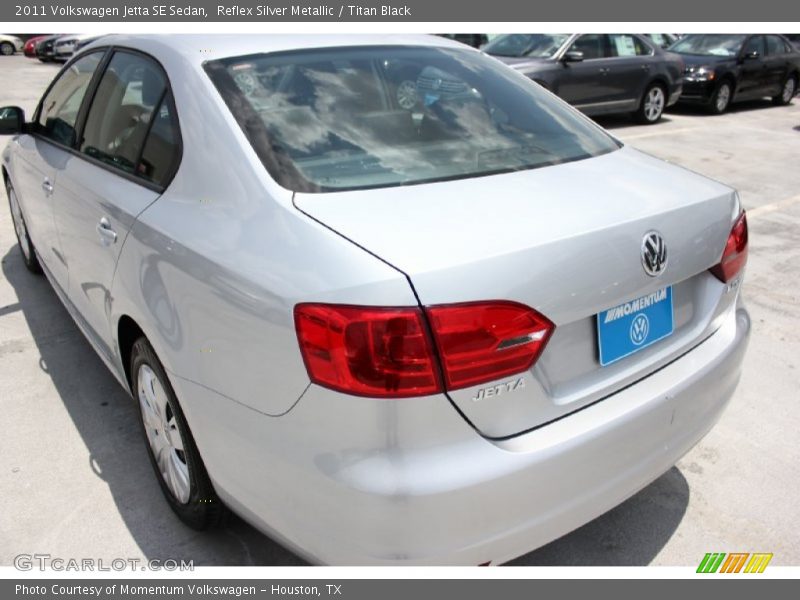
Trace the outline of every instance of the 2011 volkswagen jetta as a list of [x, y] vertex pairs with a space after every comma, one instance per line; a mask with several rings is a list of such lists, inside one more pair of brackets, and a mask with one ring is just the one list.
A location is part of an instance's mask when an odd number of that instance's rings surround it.
[[496, 60], [441, 37], [271, 36], [119, 36], [103, 38], [75, 56], [51, 83], [30, 121], [14, 106], [0, 112], [1, 133], [14, 134], [2, 156], [2, 170], [23, 260], [31, 271], [43, 270], [81, 330], [139, 406], [144, 437], [164, 496], [181, 520], [198, 529], [216, 524], [227, 507], [317, 563], [500, 563], [554, 539], [610, 509], [664, 473], [713, 426], [736, 387], [751, 323], [739, 297], [748, 244], [746, 218], [734, 189], [626, 147], [571, 107]]

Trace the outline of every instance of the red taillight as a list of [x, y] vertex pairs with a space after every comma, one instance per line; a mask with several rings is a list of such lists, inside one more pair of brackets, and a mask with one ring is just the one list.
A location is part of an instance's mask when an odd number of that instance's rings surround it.
[[452, 390], [467, 387], [525, 371], [531, 367], [542, 352], [555, 326], [547, 319], [529, 307], [511, 302], [495, 301], [436, 306], [426, 308], [442, 363], [447, 389]]
[[[389, 308], [318, 304], [300, 304], [295, 307], [295, 323], [301, 350], [311, 381], [350, 394], [390, 398], [427, 395], [443, 391], [440, 369], [422, 312], [419, 308]], [[554, 329], [550, 321], [529, 307], [514, 302], [496, 301], [433, 306], [426, 309], [448, 391], [463, 388], [522, 372], [531, 367], [541, 353]]]
[[742, 269], [747, 261], [748, 245], [748, 227], [744, 210], [733, 227], [728, 238], [720, 263], [710, 269], [711, 273], [715, 275], [721, 282], [726, 283], [735, 277]]
[[401, 397], [426, 395], [442, 391], [435, 358], [421, 312], [418, 308], [386, 308], [315, 304], [300, 304], [295, 307], [295, 323], [301, 350], [310, 377], [315, 383], [350, 394], [378, 397]]

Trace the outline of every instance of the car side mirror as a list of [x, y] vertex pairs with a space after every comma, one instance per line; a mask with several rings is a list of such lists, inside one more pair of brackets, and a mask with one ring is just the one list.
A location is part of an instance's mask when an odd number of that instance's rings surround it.
[[15, 135], [23, 132], [24, 128], [25, 118], [23, 109], [17, 106], [7, 106], [0, 109], [0, 135]]
[[563, 56], [562, 60], [565, 62], [582, 62], [584, 59], [584, 52], [580, 51], [571, 50], [566, 52]]

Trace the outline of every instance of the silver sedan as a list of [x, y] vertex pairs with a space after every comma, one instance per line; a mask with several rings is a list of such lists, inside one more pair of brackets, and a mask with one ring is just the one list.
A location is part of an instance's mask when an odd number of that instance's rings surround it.
[[143, 437], [166, 500], [181, 520], [198, 529], [212, 527], [230, 509], [314, 562], [344, 564], [476, 564], [504, 562], [559, 537], [613, 507], [664, 473], [714, 425], [736, 387], [751, 325], [739, 294], [748, 248], [746, 218], [735, 190], [625, 146], [571, 107], [495, 59], [443, 38], [414, 36], [241, 36], [107, 36], [83, 49], [60, 71], [29, 120], [17, 106], [0, 109], [0, 133], [14, 134], [2, 156], [2, 171], [23, 261], [31, 271], [44, 273], [89, 341], [140, 408]]

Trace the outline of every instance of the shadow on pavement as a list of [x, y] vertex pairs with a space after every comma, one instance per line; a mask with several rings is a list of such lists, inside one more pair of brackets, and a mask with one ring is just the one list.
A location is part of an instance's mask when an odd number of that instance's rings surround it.
[[[724, 114], [732, 114], [782, 108], [772, 104], [771, 99], [758, 99], [749, 101], [737, 102], [730, 104]], [[716, 116], [711, 114], [705, 106], [692, 104], [677, 104], [667, 109], [671, 113], [689, 116], [705, 117], [712, 119]]]
[[[183, 525], [168, 508], [150, 466], [139, 424], [136, 404], [111, 374], [81, 333], [44, 276], [37, 276], [26, 271], [16, 244], [2, 258], [2, 272], [14, 289], [18, 299], [17, 309], [22, 311], [40, 355], [39, 366], [51, 379], [90, 456], [88, 468], [106, 484], [125, 526], [145, 557], [151, 560], [193, 560], [195, 566], [260, 565], [302, 565], [304, 561], [235, 516], [223, 528], [209, 532], [197, 532]], [[103, 507], [97, 510], [97, 520], [84, 524], [103, 532]], [[78, 478], [85, 479], [87, 475], [77, 466]], [[90, 547], [85, 549], [85, 556], [95, 556]]]
[[[666, 109], [660, 121], [651, 126], [655, 128], [675, 120], [670, 119], [670, 115], [703, 118], [711, 120], [715, 118], [704, 106], [691, 104], [676, 104]], [[614, 114], [612, 115], [603, 115], [592, 117], [600, 126], [609, 130], [640, 125], [630, 114]], [[725, 114], [732, 114], [782, 108], [775, 106], [768, 98], [731, 104]], [[792, 103], [797, 103], [799, 98], [795, 98]]]
[[[107, 485], [124, 525], [147, 559], [193, 560], [195, 565], [301, 565], [305, 562], [234, 515], [223, 528], [209, 532], [196, 532], [186, 527], [173, 515], [163, 498], [150, 466], [139, 427], [136, 405], [113, 377], [82, 335], [44, 277], [32, 275], [24, 267], [18, 249], [14, 245], [2, 259], [3, 274], [15, 290], [19, 303], [6, 308], [22, 311], [41, 357], [39, 366], [51, 378], [60, 398], [90, 454], [88, 467]], [[647, 565], [672, 536], [685, 512], [689, 496], [688, 484], [677, 469], [673, 469], [623, 504], [581, 528], [510, 563], [514, 565]], [[96, 522], [85, 523], [87, 527], [103, 528], [103, 508], [98, 510]], [[86, 555], [92, 555], [91, 548], [85, 548]]]
[[683, 518], [689, 501], [690, 491], [686, 480], [677, 468], [673, 468], [661, 477], [622, 504], [582, 527], [547, 545], [508, 563], [512, 565], [562, 566], [647, 566], [671, 538]]

